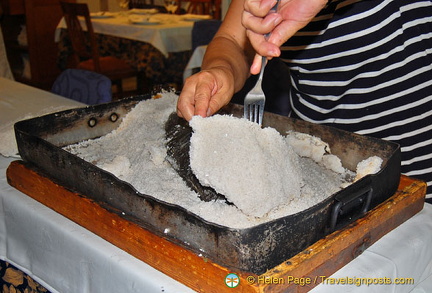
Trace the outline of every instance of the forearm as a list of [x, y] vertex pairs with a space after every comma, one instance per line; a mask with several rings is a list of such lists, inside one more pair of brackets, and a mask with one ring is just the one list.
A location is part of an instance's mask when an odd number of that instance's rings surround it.
[[241, 22], [241, 14], [243, 10], [243, 0], [234, 0], [226, 17], [218, 32], [208, 47], [202, 65], [202, 70], [209, 70], [213, 68], [221, 68], [230, 73], [234, 82], [235, 91], [241, 90], [249, 74], [249, 70], [253, 57], [255, 53], [246, 35], [246, 31]]
[[214, 68], [223, 68], [232, 74], [232, 79], [233, 77], [235, 91], [239, 91], [243, 86], [249, 74], [249, 69], [251, 62], [251, 56], [246, 56], [245, 52], [234, 43], [223, 37], [216, 37], [213, 42], [208, 46], [202, 66], [202, 70], [206, 70]]
[[242, 88], [249, 74], [249, 67], [253, 58], [254, 52], [247, 37], [246, 30], [242, 23], [242, 16], [244, 4], [244, 0], [233, 0], [221, 26], [216, 35], [208, 47], [199, 73], [193, 75], [186, 80], [179, 98], [177, 105], [177, 112], [179, 116], [189, 120], [196, 115], [204, 117], [212, 115], [229, 102], [234, 94]]

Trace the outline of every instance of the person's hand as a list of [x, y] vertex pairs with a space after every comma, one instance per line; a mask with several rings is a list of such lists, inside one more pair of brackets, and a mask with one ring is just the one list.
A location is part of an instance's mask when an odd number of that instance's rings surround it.
[[212, 115], [231, 100], [235, 92], [239, 91], [243, 86], [249, 75], [249, 69], [255, 52], [248, 40], [245, 27], [241, 23], [242, 15], [244, 8], [244, 0], [232, 0], [230, 7], [218, 31], [208, 46], [201, 65], [202, 71], [186, 79], [185, 83], [177, 103], [177, 114], [189, 121], [193, 116], [198, 115], [204, 117]]
[[[261, 68], [261, 56], [276, 57], [280, 56], [280, 46], [284, 43], [299, 30], [308, 24], [323, 7], [327, 4], [327, 0], [280, 0], [277, 12], [269, 14], [270, 9], [276, 4], [276, 0], [245, 0], [244, 7], [244, 11], [242, 17], [242, 24], [247, 30], [247, 35], [257, 54], [254, 59], [251, 69], [251, 74], [258, 74]], [[270, 36], [266, 39], [265, 35], [270, 33]]]
[[188, 78], [180, 95], [177, 107], [177, 114], [185, 119], [189, 121], [195, 114], [204, 117], [212, 115], [222, 107], [227, 104], [228, 104], [234, 93], [234, 86], [232, 81], [234, 78], [230, 71], [222, 67], [218, 67], [207, 70], [204, 70]]

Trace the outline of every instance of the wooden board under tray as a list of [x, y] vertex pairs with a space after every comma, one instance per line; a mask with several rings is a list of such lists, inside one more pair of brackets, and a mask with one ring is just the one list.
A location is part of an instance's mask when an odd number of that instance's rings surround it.
[[[171, 277], [199, 292], [233, 292], [225, 283], [225, 277], [230, 273], [236, 273], [240, 278], [240, 283], [235, 292], [307, 292], [318, 284], [314, 277], [329, 276], [348, 263], [376, 241], [414, 215], [423, 208], [426, 186], [424, 182], [402, 175], [398, 189], [394, 195], [359, 219], [343, 229], [337, 231], [318, 241], [299, 254], [287, 260], [281, 260], [281, 264], [259, 276], [242, 272], [234, 272], [150, 232], [133, 222], [106, 208], [82, 194], [75, 193], [54, 182], [49, 178], [38, 172], [36, 168], [22, 161], [16, 161], [11, 163], [7, 170], [7, 177], [10, 185], [136, 257]], [[309, 278], [314, 282], [307, 286], [300, 286], [288, 281], [288, 277]]]

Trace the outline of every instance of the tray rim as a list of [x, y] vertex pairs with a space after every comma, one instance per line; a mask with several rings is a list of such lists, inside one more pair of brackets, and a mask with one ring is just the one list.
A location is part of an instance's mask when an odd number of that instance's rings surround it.
[[[178, 210], [182, 213], [205, 225], [224, 233], [230, 232], [241, 236], [249, 234], [259, 230], [264, 226], [275, 225], [282, 221], [287, 221], [292, 218], [306, 214], [310, 211], [320, 206], [331, 205], [335, 198], [340, 192], [335, 193], [324, 200], [307, 209], [294, 214], [269, 221], [253, 226], [245, 228], [232, 228], [208, 221], [197, 215], [189, 211], [185, 208], [176, 204], [169, 203], [158, 199], [150, 195], [140, 193], [129, 183], [119, 179], [112, 174], [93, 165], [92, 166], [100, 171], [107, 176], [122, 182], [123, 185], [132, 190], [134, 194], [138, 194], [142, 198], [146, 200], [150, 198], [151, 200], [175, 210]], [[79, 108], [59, 112], [21, 121], [15, 124], [15, 129], [18, 141], [19, 133], [27, 135], [33, 139], [39, 140], [50, 147], [59, 148], [59, 147], [42, 138], [26, 132], [20, 129], [23, 125], [33, 124], [36, 120], [45, 119], [48, 117], [61, 117], [64, 113], [70, 114], [78, 112], [90, 113], [94, 110], [103, 107], [113, 108], [117, 105], [124, 105], [126, 101], [130, 103], [134, 106], [141, 101], [144, 97], [134, 97], [130, 99], [115, 102], [102, 105]], [[86, 164], [90, 163], [66, 151], [61, 149], [61, 151], [68, 155], [73, 155], [76, 159], [81, 161]], [[395, 152], [400, 152], [400, 148], [394, 143], [392, 143]], [[152, 232], [163, 236], [162, 231], [152, 231]], [[33, 162], [24, 156], [23, 160]], [[182, 240], [174, 237], [174, 241], [180, 241]], [[378, 176], [382, 171], [373, 176]], [[195, 251], [199, 248], [192, 247]], [[328, 126], [324, 126], [328, 128], [333, 128]], [[81, 192], [79, 189], [77, 192]]]
[[[233, 228], [209, 221], [177, 204], [164, 201], [151, 195], [140, 193], [133, 185], [128, 182], [118, 178], [115, 175], [92, 164], [98, 170], [130, 187], [137, 195], [145, 198], [148, 197], [155, 201], [174, 208], [178, 208], [195, 217], [199, 220], [214, 226], [235, 231], [243, 231], [277, 221], [282, 218], [305, 213], [320, 205], [330, 199], [335, 197], [344, 191], [344, 189], [338, 191], [322, 201], [300, 212], [275, 219], [246, 228]], [[49, 117], [55, 117], [72, 114], [78, 111], [92, 112], [93, 109], [97, 109], [100, 105], [93, 106], [87, 106], [70, 109], [22, 120], [15, 123], [14, 127], [15, 133], [22, 132], [31, 137], [39, 138], [53, 147], [72, 156], [86, 164], [90, 163], [76, 155], [67, 151], [56, 145], [40, 137], [35, 136], [20, 129], [21, 125], [31, 124], [35, 121]], [[102, 104], [105, 106], [108, 104], [113, 106], [124, 104], [125, 100], [132, 102], [133, 107], [141, 101], [149, 98], [149, 95], [141, 95], [132, 97], [119, 101]], [[375, 174], [370, 174], [363, 177], [359, 180], [368, 180], [369, 178], [377, 178], [383, 173], [385, 168], [381, 168], [381, 170]], [[400, 151], [400, 147], [397, 143], [390, 141], [385, 141], [386, 144], [393, 147], [394, 154]], [[364, 135], [353, 133], [349, 133], [352, 135], [362, 137], [366, 137], [371, 140], [380, 141], [384, 141], [384, 140]], [[226, 110], [239, 105], [229, 104], [220, 111], [228, 111]], [[290, 118], [291, 120], [300, 121], [307, 124], [312, 124], [312, 123], [294, 118]], [[331, 129], [336, 129], [335, 127], [324, 125], [320, 125], [320, 127]], [[337, 129], [337, 131], [348, 132], [343, 130]], [[269, 113], [265, 113], [265, 115], [269, 115]], [[281, 115], [273, 114], [279, 116]]]
[[[301, 293], [309, 291], [319, 283], [314, 283], [310, 286], [299, 286], [295, 284], [250, 283], [248, 278], [253, 277], [273, 278], [329, 276], [358, 256], [366, 249], [386, 234], [420, 211], [423, 207], [426, 190], [426, 182], [407, 177], [402, 175], [398, 190], [394, 195], [374, 209], [368, 212], [365, 218], [385, 220], [389, 225], [381, 227], [374, 221], [359, 219], [349, 226], [337, 231], [318, 241], [306, 249], [307, 253], [302, 252], [288, 259], [281, 260], [279, 264], [261, 274], [256, 274], [240, 271], [234, 271], [207, 260], [202, 257], [167, 242], [167, 239], [158, 238], [135, 223], [130, 223], [129, 227], [134, 231], [139, 230], [143, 233], [133, 233], [135, 238], [152, 238], [148, 241], [137, 241], [127, 242], [109, 232], [98, 230], [83, 218], [76, 218], [76, 214], [69, 211], [60, 210], [46, 198], [47, 190], [55, 191], [59, 199], [69, 201], [83, 198], [81, 194], [74, 193], [44, 177], [33, 170], [25, 167], [26, 162], [14, 161], [9, 166], [6, 173], [9, 184], [31, 197], [129, 253], [171, 277], [196, 290], [205, 290], [205, 292], [232, 292], [223, 282], [223, 277], [232, 272], [236, 272], [241, 280], [239, 288], [245, 292], [284, 292], [288, 290]], [[48, 182], [51, 186], [43, 185], [44, 189], [36, 188], [34, 184], [24, 184], [31, 181], [28, 176], [27, 172], [35, 172], [36, 176]], [[142, 251], [155, 249], [155, 243], [162, 246], [165, 251], [160, 255], [165, 263]], [[98, 208], [103, 212], [115, 218], [118, 217], [89, 199], [82, 202], [90, 208]], [[110, 218], [106, 226], [114, 228], [113, 222]], [[329, 254], [327, 251], [341, 251], [341, 254]], [[128, 220], [117, 218], [125, 224], [129, 226]], [[189, 278], [192, 270], [197, 278]], [[394, 209], [393, 213], [387, 213], [388, 209]], [[19, 177], [24, 177], [22, 182]]]

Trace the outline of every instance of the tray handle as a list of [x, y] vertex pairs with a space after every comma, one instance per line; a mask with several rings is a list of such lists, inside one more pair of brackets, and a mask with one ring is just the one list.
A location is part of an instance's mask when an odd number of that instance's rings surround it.
[[330, 233], [345, 226], [363, 216], [369, 210], [373, 192], [370, 176], [366, 176], [357, 182], [357, 184], [352, 184], [335, 197], [335, 203], [332, 210], [330, 222]]

